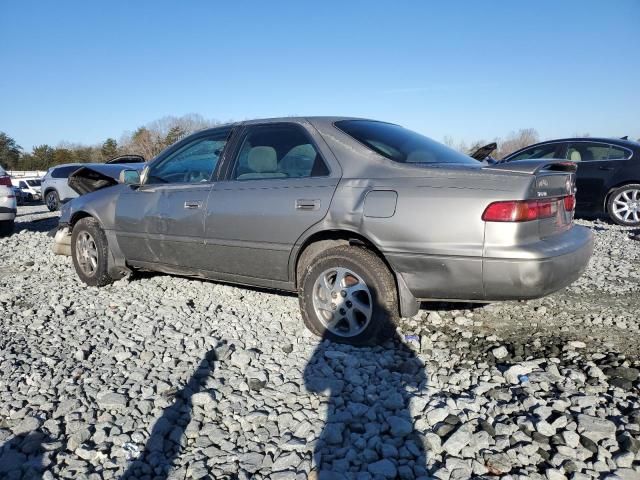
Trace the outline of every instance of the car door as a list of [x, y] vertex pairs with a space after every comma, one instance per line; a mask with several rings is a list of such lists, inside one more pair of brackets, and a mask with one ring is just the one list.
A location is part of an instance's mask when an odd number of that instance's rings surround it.
[[208, 269], [235, 277], [236, 281], [250, 278], [267, 279], [271, 281], [287, 281], [289, 257], [295, 243], [302, 234], [326, 215], [340, 176], [340, 169], [334, 159], [327, 161], [331, 154], [324, 145], [319, 147], [322, 141], [312, 129], [292, 122], [248, 126], [238, 140], [233, 159], [229, 164], [225, 181], [219, 182], [213, 188], [208, 203], [205, 224], [205, 261]]
[[[620, 154], [619, 148], [603, 142], [575, 141], [569, 143], [566, 154], [566, 159], [579, 163], [576, 175], [576, 211], [592, 211], [599, 208], [603, 203], [610, 180], [616, 174], [616, 169], [620, 167], [621, 163], [613, 159]], [[611, 161], [609, 158], [611, 153]]]
[[217, 174], [219, 161], [231, 132], [231, 128], [221, 128], [185, 139], [151, 164], [143, 176], [142, 185], [121, 195], [116, 208], [116, 218], [118, 243], [129, 261], [173, 266], [189, 269], [200, 269], [204, 246], [204, 219], [208, 197], [213, 184], [212, 179]]

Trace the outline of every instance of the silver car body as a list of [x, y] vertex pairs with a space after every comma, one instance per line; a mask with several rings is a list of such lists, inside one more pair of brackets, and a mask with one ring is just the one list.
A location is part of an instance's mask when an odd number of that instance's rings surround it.
[[[106, 234], [110, 249], [109, 270], [127, 272], [131, 267], [203, 277], [220, 281], [297, 291], [302, 251], [320, 251], [337, 243], [363, 244], [380, 254], [396, 276], [402, 316], [415, 315], [420, 300], [489, 301], [536, 298], [567, 286], [579, 276], [587, 264], [593, 250], [593, 237], [589, 229], [572, 224], [572, 212], [561, 210], [555, 218], [517, 223], [486, 222], [481, 219], [486, 206], [496, 201], [558, 197], [573, 193], [575, 166], [555, 161], [528, 161], [502, 165], [399, 164], [366, 147], [334, 125], [343, 118], [311, 117], [258, 120], [234, 124], [230, 145], [246, 129], [255, 125], [294, 124], [304, 128], [329, 168], [327, 177], [232, 180], [229, 174], [231, 158], [224, 154], [215, 178], [208, 182], [146, 185], [133, 186], [122, 184], [86, 194], [63, 207], [57, 244], [67, 244], [72, 225], [84, 216], [96, 217]], [[150, 164], [161, 160], [181, 146], [180, 141]]]
[[0, 185], [0, 221], [12, 221], [15, 219], [17, 211], [17, 204], [15, 195], [13, 189], [4, 185]]

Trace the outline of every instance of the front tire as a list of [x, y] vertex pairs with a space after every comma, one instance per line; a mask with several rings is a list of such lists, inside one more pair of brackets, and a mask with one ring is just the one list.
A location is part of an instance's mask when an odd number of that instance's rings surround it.
[[610, 194], [607, 203], [607, 211], [612, 221], [619, 225], [626, 226], [640, 226], [640, 184], [629, 184], [618, 188]]
[[52, 191], [47, 192], [45, 196], [45, 203], [49, 211], [54, 211], [58, 210], [60, 204], [58, 192], [54, 190], [50, 190]]
[[74, 267], [79, 278], [86, 284], [90, 286], [104, 286], [114, 281], [108, 273], [108, 243], [105, 235], [97, 220], [91, 217], [87, 217], [79, 220], [75, 225], [72, 232], [71, 245], [71, 251]]
[[373, 344], [384, 341], [392, 335], [399, 319], [399, 312], [396, 286], [392, 274], [383, 261], [372, 252], [364, 248], [351, 246], [339, 246], [327, 250], [312, 260], [302, 273], [299, 291], [299, 298], [302, 317], [308, 329], [317, 335], [335, 342], [359, 345]]

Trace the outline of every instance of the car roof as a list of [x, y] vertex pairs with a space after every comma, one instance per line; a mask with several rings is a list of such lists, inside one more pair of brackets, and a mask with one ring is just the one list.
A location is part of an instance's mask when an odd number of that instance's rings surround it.
[[542, 145], [551, 143], [570, 142], [579, 142], [585, 142], [608, 143], [618, 145], [625, 146], [629, 148], [640, 148], [640, 143], [636, 141], [632, 140], [613, 137], [570, 137], [566, 138], [547, 140], [530, 145], [527, 148], [537, 145]]
[[56, 169], [62, 167], [74, 166], [79, 165], [85, 165], [82, 163], [68, 163], [64, 164], [60, 164], [50, 167], [50, 169]]
[[373, 119], [359, 117], [341, 116], [289, 116], [287, 117], [275, 117], [251, 119], [239, 121], [224, 123], [201, 130], [201, 132], [210, 131], [226, 127], [236, 127], [246, 125], [256, 125], [274, 123], [281, 123], [285, 122], [292, 123], [312, 123], [316, 122], [329, 123], [345, 120], [364, 120], [373, 122], [388, 123], [392, 123]]

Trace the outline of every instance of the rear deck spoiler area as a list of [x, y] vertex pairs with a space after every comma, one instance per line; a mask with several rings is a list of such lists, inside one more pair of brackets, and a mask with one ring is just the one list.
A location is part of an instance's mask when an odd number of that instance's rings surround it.
[[556, 159], [545, 159], [543, 160], [527, 160], [499, 163], [483, 167], [483, 170], [495, 170], [509, 172], [535, 175], [540, 172], [545, 171], [553, 171], [558, 172], [573, 173], [577, 171], [577, 164], [566, 160]]

